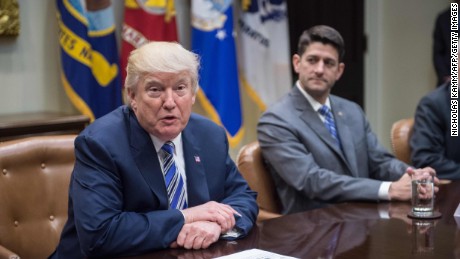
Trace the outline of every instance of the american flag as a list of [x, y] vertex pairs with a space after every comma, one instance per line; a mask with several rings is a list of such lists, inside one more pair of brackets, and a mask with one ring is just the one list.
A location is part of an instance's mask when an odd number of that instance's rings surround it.
[[200, 157], [198, 156], [194, 156], [195, 160], [196, 163], [200, 163], [201, 161]]

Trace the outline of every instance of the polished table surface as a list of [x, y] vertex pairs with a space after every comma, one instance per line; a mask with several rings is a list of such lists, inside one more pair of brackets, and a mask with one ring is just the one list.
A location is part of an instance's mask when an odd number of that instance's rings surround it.
[[261, 249], [276, 253], [301, 258], [452, 258], [460, 258], [460, 228], [457, 224], [453, 215], [460, 202], [460, 180], [447, 184], [441, 185], [440, 190], [436, 195], [436, 210], [442, 213], [442, 217], [434, 220], [419, 220], [407, 218], [407, 214], [410, 210], [410, 202], [399, 202], [369, 203], [357, 202], [343, 203], [305, 212], [288, 215], [278, 218], [261, 222], [253, 229], [247, 237], [234, 241], [227, 241], [221, 240], [207, 249], [199, 250], [167, 249], [132, 258], [213, 258], [253, 248]]

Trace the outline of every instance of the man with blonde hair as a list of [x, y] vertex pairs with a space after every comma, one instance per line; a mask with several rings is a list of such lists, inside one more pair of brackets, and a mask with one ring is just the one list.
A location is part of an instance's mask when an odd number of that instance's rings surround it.
[[69, 194], [69, 217], [62, 233], [60, 243], [52, 258], [115, 257], [134, 255], [170, 247], [182, 247], [188, 249], [205, 249], [220, 238], [234, 239], [246, 235], [253, 225], [258, 211], [254, 192], [250, 190], [228, 154], [228, 143], [225, 130], [204, 117], [191, 113], [198, 86], [198, 57], [178, 44], [167, 42], [151, 42], [132, 52], [128, 61], [125, 85], [128, 97], [128, 105], [119, 108], [92, 123], [76, 138], [75, 145], [76, 162], [72, 176]]

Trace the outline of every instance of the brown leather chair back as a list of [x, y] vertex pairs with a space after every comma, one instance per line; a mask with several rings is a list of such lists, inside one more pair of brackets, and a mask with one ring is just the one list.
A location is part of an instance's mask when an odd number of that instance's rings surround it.
[[394, 155], [400, 160], [408, 164], [412, 163], [411, 162], [411, 151], [409, 143], [413, 130], [414, 118], [408, 118], [406, 119], [402, 119], [397, 121], [392, 125], [391, 132], [391, 143]]
[[237, 157], [237, 165], [239, 170], [248, 183], [251, 189], [258, 193], [257, 200], [259, 210], [258, 221], [281, 216], [281, 206], [271, 174], [267, 169], [264, 163], [259, 145], [257, 141], [246, 145], [241, 148]]
[[51, 254], [58, 244], [62, 229], [67, 219], [68, 201], [68, 190], [75, 159], [74, 154], [74, 143], [75, 135], [58, 135], [54, 136], [40, 136], [8, 141], [0, 143], [0, 258], [45, 258]]

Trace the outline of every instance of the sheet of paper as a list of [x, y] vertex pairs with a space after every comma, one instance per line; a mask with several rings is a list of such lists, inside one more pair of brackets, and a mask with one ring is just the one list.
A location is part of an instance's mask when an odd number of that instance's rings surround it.
[[460, 228], [460, 204], [459, 204], [454, 214], [454, 217], [457, 224], [457, 227]]
[[270, 252], [264, 250], [256, 249], [249, 249], [251, 250], [247, 250], [229, 255], [215, 258], [222, 259], [297, 259], [294, 257], [286, 256]]

